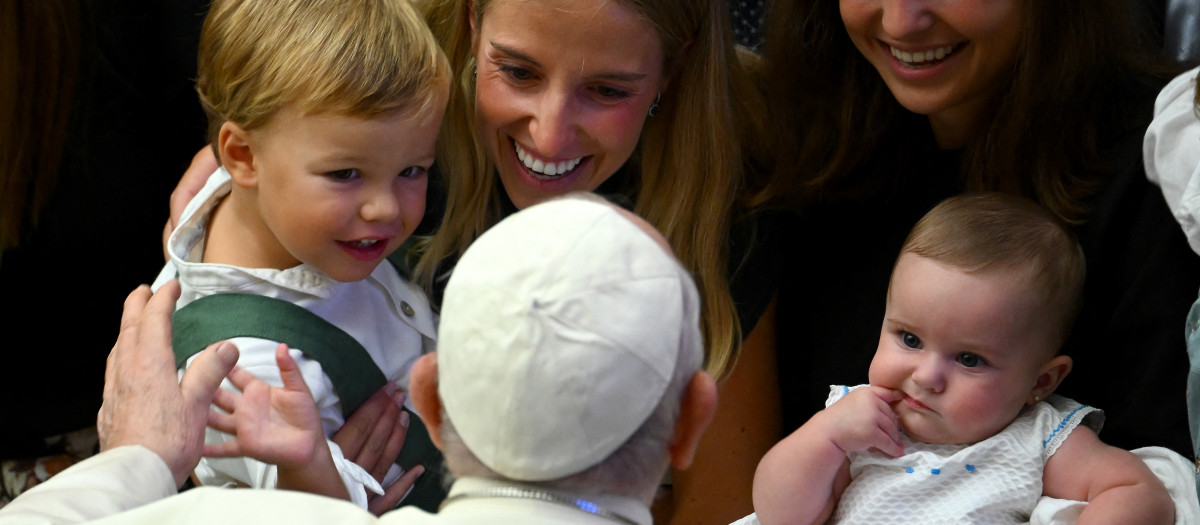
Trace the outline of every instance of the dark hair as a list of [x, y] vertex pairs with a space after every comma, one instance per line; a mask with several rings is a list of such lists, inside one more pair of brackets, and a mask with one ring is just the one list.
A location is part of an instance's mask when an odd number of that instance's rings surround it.
[[[1114, 141], [1145, 124], [1142, 114], [1130, 107], [1130, 97], [1142, 92], [1153, 93], [1171, 73], [1168, 63], [1153, 47], [1147, 16], [1128, 0], [1021, 0], [1026, 14], [1018, 57], [1007, 84], [963, 154], [967, 190], [995, 190], [1032, 197], [1067, 222], [1079, 223], [1086, 212], [1083, 202], [1113, 168], [1103, 154]], [[852, 178], [884, 153], [898, 151], [897, 138], [905, 138], [927, 119], [901, 108], [871, 64], [859, 53], [846, 33], [837, 3], [829, 0], [776, 0], [767, 19], [765, 90], [774, 115], [775, 175], [756, 198], [756, 203], [804, 204], [819, 195], [862, 190], [880, 182]]]
[[16, 246], [34, 227], [40, 214], [56, 188], [79, 68], [81, 22], [76, 1], [40, 0], [33, 2], [0, 2], [0, 77], [7, 79], [0, 84], [0, 251]]

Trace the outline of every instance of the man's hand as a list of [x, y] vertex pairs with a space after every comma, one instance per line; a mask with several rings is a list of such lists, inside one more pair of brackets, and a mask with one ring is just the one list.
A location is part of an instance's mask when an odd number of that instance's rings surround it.
[[237, 348], [227, 342], [214, 344], [198, 355], [179, 381], [171, 344], [171, 318], [180, 290], [177, 281], [171, 281], [154, 294], [144, 285], [133, 291], [125, 301], [119, 337], [107, 360], [102, 406], [96, 418], [102, 451], [126, 445], [142, 445], [159, 455], [171, 470], [178, 487], [198, 464], [203, 448], [205, 427], [212, 398], [226, 374], [232, 369], [238, 358]]

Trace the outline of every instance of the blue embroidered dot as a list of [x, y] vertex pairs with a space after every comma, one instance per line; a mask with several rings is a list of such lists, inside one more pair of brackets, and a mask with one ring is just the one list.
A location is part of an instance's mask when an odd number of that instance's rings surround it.
[[935, 469], [931, 469], [931, 474], [934, 475], [940, 475], [941, 469], [939, 468], [933, 468]]
[[910, 474], [914, 472], [914, 469], [911, 467], [907, 467], [905, 470], [906, 473], [910, 473]]
[[974, 472], [976, 469], [977, 468], [973, 465], [969, 464], [965, 466], [965, 469], [969, 472]]

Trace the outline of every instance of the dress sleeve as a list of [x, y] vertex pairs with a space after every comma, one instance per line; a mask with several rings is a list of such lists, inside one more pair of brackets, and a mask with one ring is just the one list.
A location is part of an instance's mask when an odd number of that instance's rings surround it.
[[1159, 186], [1173, 215], [1182, 227], [1193, 250], [1200, 254], [1200, 116], [1195, 105], [1196, 78], [1200, 67], [1182, 74], [1167, 85], [1158, 96], [1155, 106], [1154, 118], [1147, 130], [1143, 145], [1145, 169], [1147, 178]]
[[1035, 405], [1036, 415], [1035, 430], [1042, 443], [1042, 453], [1043, 461], [1047, 460], [1055, 453], [1057, 449], [1076, 428], [1081, 425], [1088, 427], [1098, 434], [1104, 422], [1104, 416], [1103, 412], [1093, 407], [1081, 404], [1073, 400], [1061, 396], [1051, 395], [1046, 400]]

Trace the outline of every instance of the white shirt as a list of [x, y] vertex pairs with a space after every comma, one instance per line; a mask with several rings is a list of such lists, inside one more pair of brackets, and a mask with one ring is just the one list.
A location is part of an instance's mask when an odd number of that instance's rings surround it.
[[[226, 524], [377, 524], [400, 525], [438, 524], [516, 524], [539, 525], [563, 524], [612, 525], [617, 522], [560, 504], [528, 499], [487, 498], [467, 498], [448, 503], [435, 516], [411, 506], [389, 512], [378, 518], [345, 501], [294, 491], [270, 491], [201, 487], [174, 496], [174, 481], [164, 462], [154, 453], [144, 447], [130, 446], [107, 451], [77, 464], [28, 491], [0, 510], [0, 524], [100, 523], [145, 524], [217, 523]], [[651, 524], [651, 514], [646, 504], [631, 498], [610, 496], [580, 496], [641, 525]], [[507, 484], [482, 479], [467, 478], [456, 481], [450, 491], [451, 495]]]
[[[247, 268], [201, 262], [209, 215], [230, 191], [232, 179], [223, 168], [214, 173], [203, 188], [186, 207], [180, 223], [167, 242], [170, 259], [155, 282], [154, 289], [177, 275], [182, 289], [177, 309], [205, 296], [228, 292], [245, 293], [281, 299], [306, 308], [351, 335], [365, 348], [386, 378], [407, 391], [409, 370], [422, 353], [434, 351], [436, 321], [426, 298], [417, 286], [401, 277], [389, 262], [382, 262], [366, 280], [340, 283], [305, 263], [285, 270]], [[276, 467], [247, 458], [204, 458], [194, 472], [202, 484], [219, 486], [239, 483], [258, 488], [273, 488], [277, 483]], [[327, 438], [344, 425], [341, 401], [319, 363], [302, 355], [303, 348], [290, 350], [316, 403]], [[273, 355], [279, 342], [249, 337], [231, 338], [240, 351], [238, 366], [273, 386], [283, 384]], [[365, 508], [368, 489], [382, 494], [382, 487], [363, 469], [345, 458], [335, 443], [328, 441], [334, 461], [353, 501]], [[210, 444], [235, 439], [230, 435], [208, 428], [205, 441]], [[385, 481], [393, 480], [402, 473], [394, 467]], [[237, 391], [227, 380], [222, 388]]]
[[1147, 130], [1144, 142], [1144, 154], [1145, 172], [1150, 181], [1159, 185], [1171, 211], [1184, 230], [1193, 250], [1200, 254], [1200, 121], [1194, 105], [1197, 75], [1200, 67], [1184, 73], [1173, 80], [1161, 91], [1155, 103], [1154, 118]]

